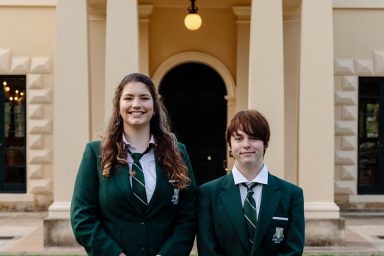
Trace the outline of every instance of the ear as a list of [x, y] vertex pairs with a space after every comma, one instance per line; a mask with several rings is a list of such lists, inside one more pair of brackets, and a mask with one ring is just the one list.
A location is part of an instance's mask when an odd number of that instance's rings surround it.
[[265, 144], [264, 149], [267, 149], [269, 145], [269, 140], [266, 145]]
[[232, 151], [230, 143], [227, 143], [228, 149], [230, 151]]

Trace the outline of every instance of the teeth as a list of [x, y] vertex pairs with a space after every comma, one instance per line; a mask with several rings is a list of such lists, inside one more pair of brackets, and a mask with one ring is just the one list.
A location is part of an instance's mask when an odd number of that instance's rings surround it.
[[143, 112], [132, 112], [132, 115], [139, 115], [143, 114]]

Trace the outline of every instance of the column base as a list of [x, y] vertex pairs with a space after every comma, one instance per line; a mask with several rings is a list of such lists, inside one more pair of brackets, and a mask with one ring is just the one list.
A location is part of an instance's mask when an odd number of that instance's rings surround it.
[[48, 218], [44, 220], [44, 247], [82, 247], [76, 241], [72, 229], [70, 219], [54, 219]]
[[345, 218], [323, 219], [315, 219], [311, 218], [305, 220], [305, 246], [345, 246]]

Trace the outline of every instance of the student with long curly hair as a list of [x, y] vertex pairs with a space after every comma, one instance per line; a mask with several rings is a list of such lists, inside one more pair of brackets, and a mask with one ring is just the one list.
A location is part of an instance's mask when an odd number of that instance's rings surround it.
[[142, 74], [134, 73], [125, 77], [116, 89], [112, 103], [112, 113], [99, 142], [95, 141], [87, 144], [76, 179], [71, 208], [71, 223], [77, 242], [83, 246], [89, 255], [105, 255], [118, 256], [131, 255], [154, 256], [189, 255], [193, 245], [196, 230], [196, 186], [189, 158], [185, 146], [177, 141], [175, 135], [171, 133], [166, 111], [150, 78]]

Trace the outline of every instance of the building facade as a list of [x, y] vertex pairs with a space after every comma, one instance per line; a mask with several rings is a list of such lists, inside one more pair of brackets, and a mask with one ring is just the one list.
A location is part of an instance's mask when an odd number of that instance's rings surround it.
[[[197, 31], [190, 31], [183, 25], [190, 1], [168, 0], [0, 0], [0, 80], [4, 88], [0, 96], [0, 116], [3, 124], [0, 131], [0, 169], [0, 209], [21, 211], [48, 210], [47, 227], [50, 220], [68, 223], [74, 181], [86, 143], [96, 139], [109, 112], [114, 89], [126, 74], [137, 72], [145, 73], [153, 79], [169, 112], [175, 133], [188, 148], [198, 185], [230, 172], [234, 162], [226, 148], [224, 136], [226, 125], [237, 111], [256, 108], [267, 117], [271, 127], [271, 140], [265, 160], [271, 173], [303, 188], [305, 197], [305, 213], [307, 225], [307, 245], [327, 245], [327, 232], [320, 228], [324, 222], [331, 223], [336, 239], [334, 245], [343, 244], [344, 231], [337, 227], [343, 224], [339, 210], [375, 210], [384, 208], [384, 190], [382, 137], [384, 124], [380, 124], [380, 107], [384, 102], [384, 15], [384, 4], [379, 0], [325, 0], [321, 1], [299, 0], [198, 0], [196, 4], [203, 24]], [[62, 235], [68, 238], [68, 244], [74, 243], [69, 233]], [[46, 245], [58, 245], [51, 241]]]

